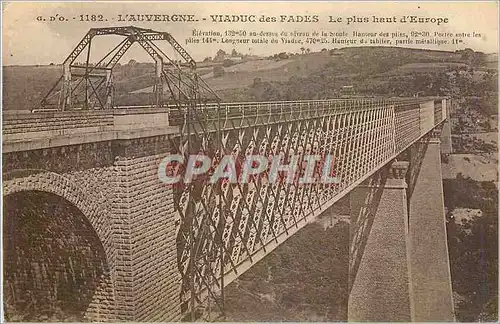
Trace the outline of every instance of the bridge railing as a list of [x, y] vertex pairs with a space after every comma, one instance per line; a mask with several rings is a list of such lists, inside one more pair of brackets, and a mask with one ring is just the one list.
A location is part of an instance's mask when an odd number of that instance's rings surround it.
[[[405, 138], [411, 134], [417, 134], [414, 122], [418, 118], [420, 124], [420, 129], [427, 129], [440, 122], [446, 114], [445, 109], [445, 99], [407, 98], [403, 99], [378, 99], [370, 98], [358, 99], [342, 99], [258, 102], [220, 103], [220, 105], [213, 103], [197, 105], [192, 115], [192, 122], [203, 122], [211, 125], [219, 120], [222, 128], [244, 127], [246, 125], [283, 122], [345, 113], [391, 105], [395, 106], [395, 117], [398, 134]], [[113, 119], [117, 112], [121, 115], [127, 110], [142, 110], [145, 115], [153, 111], [145, 106], [125, 106], [110, 110], [94, 110], [54, 111], [3, 115], [3, 135], [32, 133], [49, 134], [63, 134], [80, 129], [85, 132], [109, 130], [113, 129]], [[168, 113], [169, 124], [173, 126], [182, 126], [186, 121], [187, 105], [177, 106], [169, 105], [156, 110]], [[418, 117], [416, 111], [417, 107], [420, 111]]]
[[[219, 119], [223, 121], [223, 127], [230, 127], [239, 126], [239, 121], [246, 123], [270, 121], [276, 122], [323, 116], [389, 105], [394, 105], [398, 110], [403, 109], [416, 109], [418, 104], [427, 102], [430, 99], [422, 98], [400, 98], [390, 99], [359, 98], [355, 99], [339, 99], [317, 100], [285, 101], [255, 102], [222, 103], [219, 105], [214, 103], [202, 104], [197, 106], [192, 114], [192, 122], [203, 121], [206, 123], [214, 122]], [[186, 120], [186, 113], [188, 109], [186, 105], [176, 106], [171, 105], [166, 107], [169, 109], [171, 125], [182, 125]], [[422, 113], [421, 117], [427, 116], [427, 113]]]

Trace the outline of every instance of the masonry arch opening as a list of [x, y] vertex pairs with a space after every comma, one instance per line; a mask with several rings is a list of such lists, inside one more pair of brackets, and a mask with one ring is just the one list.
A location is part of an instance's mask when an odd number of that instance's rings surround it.
[[73, 204], [59, 195], [42, 191], [30, 190], [10, 193], [4, 196], [3, 218], [4, 274], [4, 307], [6, 319], [12, 321], [80, 321], [88, 319], [88, 313], [93, 300], [103, 289], [103, 283], [109, 282], [109, 267], [104, 249], [98, 235], [85, 215]]

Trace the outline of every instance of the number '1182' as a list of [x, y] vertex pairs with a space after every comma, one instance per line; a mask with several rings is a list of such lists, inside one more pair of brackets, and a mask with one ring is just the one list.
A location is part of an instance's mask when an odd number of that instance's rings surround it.
[[80, 21], [88, 22], [90, 21], [94, 22], [99, 21], [104, 21], [104, 16], [100, 14], [98, 15], [91, 15], [87, 14], [85, 15], [79, 15], [80, 19]]

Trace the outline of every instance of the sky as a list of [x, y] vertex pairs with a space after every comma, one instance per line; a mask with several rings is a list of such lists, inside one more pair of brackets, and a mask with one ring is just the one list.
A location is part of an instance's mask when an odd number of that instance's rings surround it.
[[[198, 61], [208, 56], [213, 57], [219, 48], [229, 52], [234, 48], [242, 54], [270, 55], [280, 52], [300, 52], [301, 44], [186, 44], [185, 40], [192, 35], [194, 29], [204, 31], [220, 31], [235, 30], [275, 32], [345, 32], [351, 35], [353, 31], [362, 32], [394, 32], [429, 31], [432, 36], [435, 32], [446, 33], [476, 33], [482, 36], [464, 39], [466, 43], [455, 45], [405, 45], [404, 47], [426, 48], [452, 51], [469, 47], [475, 50], [490, 53], [498, 53], [498, 2], [492, 2], [298, 2], [115, 2], [4, 2], [2, 11], [3, 65], [27, 65], [61, 63], [91, 27], [122, 26], [131, 25], [169, 32]], [[212, 22], [211, 15], [252, 15], [269, 17], [292, 16], [317, 16], [318, 22], [275, 22], [229, 23]], [[358, 22], [347, 24], [348, 18], [356, 20], [366, 17], [370, 19], [374, 17], [382, 18], [409, 16], [447, 18], [449, 23], [438, 24], [434, 23], [411, 24], [407, 23], [372, 23]], [[182, 14], [193, 15], [197, 22], [119, 22], [119, 16], [142, 14], [154, 14], [165, 15]], [[93, 43], [91, 62], [96, 60], [121, 40], [114, 36], [102, 36]], [[140, 62], [149, 60], [137, 44], [121, 60], [126, 63], [132, 58]], [[80, 15], [94, 15], [101, 15], [109, 21], [97, 22], [80, 21]], [[338, 45], [306, 44], [313, 51], [318, 51], [324, 47], [331, 48], [344, 46]], [[49, 21], [51, 16], [63, 17], [69, 21]], [[332, 19], [342, 18], [342, 22], [328, 22]], [[178, 59], [175, 54], [164, 48], [174, 59]]]

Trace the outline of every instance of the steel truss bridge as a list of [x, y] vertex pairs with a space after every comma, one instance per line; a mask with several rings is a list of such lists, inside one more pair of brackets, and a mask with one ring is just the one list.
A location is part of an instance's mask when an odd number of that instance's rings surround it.
[[[313, 154], [322, 156], [329, 154], [336, 157], [334, 169], [340, 182], [336, 184], [307, 184], [303, 185], [280, 183], [270, 184], [262, 179], [251, 179], [248, 184], [220, 184], [212, 185], [202, 182], [186, 186], [178, 192], [177, 199], [178, 208], [183, 220], [179, 234], [179, 265], [185, 279], [184, 298], [197, 298], [204, 293], [218, 301], [216, 293], [284, 241], [379, 169], [396, 158], [414, 143], [443, 122], [446, 118], [447, 98], [379, 100], [375, 99], [298, 101], [290, 102], [233, 103], [211, 106], [197, 107], [196, 116], [192, 122], [185, 122], [179, 144], [179, 152], [187, 155], [201, 153], [209, 155], [215, 165], [222, 155], [232, 155], [237, 161], [251, 155], [282, 155], [286, 158], [295, 155]], [[320, 177], [322, 168], [318, 168], [313, 176]], [[299, 167], [299, 172], [304, 172], [304, 167]]]
[[[92, 28], [63, 63], [63, 74], [42, 101], [40, 110], [80, 111], [95, 109], [112, 115], [115, 110], [162, 108], [169, 113], [170, 125], [178, 125], [179, 131], [174, 139], [173, 152], [186, 155], [202, 153], [210, 157], [214, 167], [223, 155], [231, 155], [240, 161], [251, 155], [282, 155], [285, 159], [293, 155], [332, 155], [336, 158], [334, 168], [339, 184], [307, 184], [269, 183], [262, 178], [251, 178], [247, 184], [221, 182], [213, 184], [201, 179], [175, 188], [174, 196], [175, 208], [180, 217], [176, 241], [178, 269], [182, 277], [180, 299], [183, 311], [195, 318], [195, 309], [209, 302], [223, 310], [224, 287], [362, 182], [441, 124], [446, 119], [449, 100], [445, 98], [402, 98], [388, 99], [368, 98], [292, 101], [223, 103], [195, 71], [196, 63], [170, 34], [136, 27]], [[147, 106], [119, 107], [114, 106], [113, 68], [133, 43], [137, 43], [148, 53], [155, 63], [154, 102]], [[95, 65], [88, 63], [94, 36], [117, 35], [125, 38]], [[169, 44], [183, 59], [180, 63], [169, 58], [156, 43], [161, 41]], [[85, 57], [83, 66], [74, 63], [81, 54]], [[55, 119], [51, 127], [60, 124], [64, 127], [64, 121]], [[318, 167], [314, 173], [318, 176], [321, 171]]]

